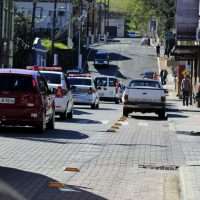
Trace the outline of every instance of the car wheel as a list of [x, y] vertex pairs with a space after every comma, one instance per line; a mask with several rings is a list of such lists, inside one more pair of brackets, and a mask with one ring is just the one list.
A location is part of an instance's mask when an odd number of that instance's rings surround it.
[[96, 104], [96, 109], [99, 109], [99, 104], [100, 103]]
[[67, 118], [67, 109], [63, 112], [65, 113], [60, 113], [60, 119], [62, 120], [66, 120]]
[[96, 104], [95, 103], [91, 105], [91, 109], [95, 109], [96, 108]]
[[165, 111], [160, 111], [158, 114], [159, 119], [165, 119]]
[[43, 114], [42, 121], [40, 121], [36, 127], [36, 130], [40, 132], [40, 133], [44, 133], [46, 130], [47, 126], [46, 121], [46, 117], [44, 112]]
[[115, 104], [119, 104], [120, 102], [121, 101], [117, 98], [116, 100], [115, 98]]
[[67, 113], [67, 119], [69, 119], [69, 120], [73, 118], [73, 111], [69, 112], [71, 113]]
[[129, 113], [127, 108], [123, 108], [123, 116], [128, 117], [128, 115]]
[[54, 130], [55, 128], [55, 111], [52, 115], [51, 119], [50, 120], [47, 125], [47, 128], [51, 130]]

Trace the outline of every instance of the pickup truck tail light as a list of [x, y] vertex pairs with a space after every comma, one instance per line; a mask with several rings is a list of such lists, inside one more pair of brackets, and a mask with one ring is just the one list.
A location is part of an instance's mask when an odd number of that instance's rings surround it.
[[161, 97], [161, 102], [165, 102], [166, 101], [166, 97], [164, 96]]
[[124, 97], [124, 102], [128, 102], [128, 94], [125, 94]]
[[64, 96], [64, 92], [62, 88], [62, 87], [59, 86], [56, 90], [56, 94], [55, 92], [56, 97], [61, 98]]

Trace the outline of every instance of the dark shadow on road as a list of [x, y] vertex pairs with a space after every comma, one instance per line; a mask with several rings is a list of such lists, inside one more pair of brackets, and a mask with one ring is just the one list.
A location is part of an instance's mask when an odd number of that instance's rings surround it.
[[188, 118], [188, 116], [180, 114], [174, 113], [168, 113], [167, 117], [168, 115], [168, 118]]
[[118, 53], [112, 52], [105, 50], [90, 49], [88, 55], [88, 61], [94, 61], [95, 55], [97, 51], [104, 51], [109, 53], [110, 59], [112, 61], [120, 61], [131, 60], [131, 58], [124, 55]]
[[64, 184], [64, 187], [60, 189], [58, 188], [49, 188], [48, 186], [50, 182], [56, 182], [56, 180], [50, 177], [37, 173], [26, 171], [19, 170], [14, 168], [0, 167], [0, 187], [0, 199], [3, 200], [42, 200], [46, 199], [61, 200], [71, 199], [75, 200], [79, 200], [87, 198], [87, 200], [106, 200], [106, 199], [93, 193], [86, 191], [90, 188]]
[[67, 123], [84, 124], [88, 125], [93, 124], [103, 124], [99, 121], [89, 119], [79, 118], [74, 118], [69, 121], [57, 120], [59, 122]]
[[113, 76], [123, 79], [127, 79], [127, 77], [123, 75], [120, 71], [118, 66], [116, 65], [111, 65], [111, 64], [108, 66], [95, 66], [96, 71], [100, 74], [102, 75], [109, 76]]
[[152, 121], [166, 121], [167, 120], [167, 116], [166, 115], [166, 119], [160, 119], [159, 117], [155, 116], [141, 116], [131, 115], [131, 118], [137, 119], [137, 120]]
[[196, 136], [200, 136], [200, 132], [188, 131], [176, 131], [177, 134], [183, 135]]
[[85, 134], [75, 131], [69, 130], [65, 130], [57, 129], [50, 131], [51, 130], [44, 132], [46, 133], [39, 133], [34, 130], [35, 129], [29, 128], [20, 128], [22, 127], [16, 128], [7, 127], [3, 128], [0, 128], [0, 137], [6, 137], [11, 138], [28, 140], [35, 141], [45, 142], [62, 144], [66, 144], [68, 140], [78, 140], [87, 139], [89, 136]]
[[74, 109], [73, 114], [76, 115], [91, 115], [93, 114], [85, 111]]

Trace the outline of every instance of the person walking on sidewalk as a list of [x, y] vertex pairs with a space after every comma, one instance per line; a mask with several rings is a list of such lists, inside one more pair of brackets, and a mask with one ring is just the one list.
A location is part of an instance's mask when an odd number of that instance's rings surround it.
[[166, 81], [168, 73], [169, 72], [165, 69], [162, 69], [160, 73], [160, 76], [162, 85], [166, 85]]
[[185, 75], [184, 78], [181, 83], [181, 87], [183, 98], [183, 106], [186, 106], [184, 105], [188, 106], [190, 93], [191, 91], [191, 84], [190, 79], [188, 75]]
[[160, 47], [159, 43], [156, 47], [156, 51], [157, 57], [160, 57]]

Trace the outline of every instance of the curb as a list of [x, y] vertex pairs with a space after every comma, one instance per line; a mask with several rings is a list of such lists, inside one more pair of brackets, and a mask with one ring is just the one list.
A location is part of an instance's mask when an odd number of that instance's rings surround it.
[[195, 200], [199, 199], [200, 193], [200, 180], [198, 179], [200, 175], [200, 166], [184, 166], [179, 168], [179, 174], [180, 192], [180, 200]]

